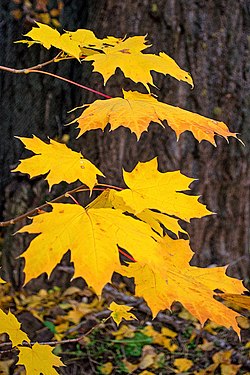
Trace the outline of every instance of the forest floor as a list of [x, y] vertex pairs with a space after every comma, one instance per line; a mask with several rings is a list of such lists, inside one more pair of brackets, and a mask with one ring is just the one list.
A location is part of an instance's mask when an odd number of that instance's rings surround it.
[[[241, 342], [233, 330], [226, 329], [211, 322], [207, 322], [203, 328], [195, 318], [178, 303], [174, 304], [171, 311], [160, 312], [153, 321], [149, 309], [142, 299], [134, 298], [129, 287], [122, 282], [112, 285], [107, 285], [104, 291], [102, 300], [97, 299], [96, 295], [86, 287], [83, 280], [77, 279], [64, 287], [53, 286], [49, 288], [36, 290], [26, 287], [20, 291], [14, 291], [10, 284], [0, 284], [1, 308], [5, 311], [11, 310], [22, 324], [22, 328], [29, 336], [32, 341], [49, 342], [54, 346], [54, 354], [59, 355], [67, 367], [56, 368], [60, 375], [119, 374], [139, 374], [144, 375], [159, 374], [236, 375], [241, 374], [250, 375], [250, 317], [249, 312], [245, 312], [245, 317], [241, 317], [238, 322], [241, 328]], [[5, 351], [3, 343], [7, 336], [2, 335], [0, 355], [0, 374], [11, 375], [24, 375], [26, 370], [21, 366], [15, 366], [17, 358], [13, 351]], [[114, 300], [118, 303], [129, 304], [138, 320], [122, 321], [118, 327], [110, 315], [109, 304]]]

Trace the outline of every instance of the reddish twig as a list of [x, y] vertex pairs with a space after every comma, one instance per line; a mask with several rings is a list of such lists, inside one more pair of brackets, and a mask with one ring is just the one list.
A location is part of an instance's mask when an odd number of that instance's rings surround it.
[[128, 259], [132, 261], [133, 262], [137, 262], [132, 256], [128, 254], [118, 247], [118, 249], [119, 253], [120, 253]]
[[114, 185], [104, 184], [99, 183], [96, 185], [101, 186], [108, 188], [112, 188], [118, 190], [123, 190], [125, 189]]
[[113, 98], [111, 96], [107, 95], [96, 90], [90, 88], [86, 86], [80, 84], [76, 82], [63, 77], [46, 71], [35, 69], [36, 67], [48, 65], [50, 63], [54, 61], [54, 59], [51, 60], [45, 63], [37, 65], [33, 67], [24, 69], [16, 69], [3, 66], [0, 66], [0, 70], [1, 70], [17, 74], [39, 73], [43, 74], [48, 75], [66, 82], [86, 90], [96, 94], [104, 97], [107, 99]]
[[66, 193], [65, 196], [65, 197], [69, 197], [70, 198], [74, 201], [75, 204], [80, 205], [80, 204], [70, 193]]
[[26, 73], [40, 73], [51, 76], [76, 86], [91, 92], [104, 97], [107, 99], [111, 99], [112, 97], [110, 96], [88, 87], [80, 84], [71, 80], [70, 80], [58, 75], [45, 71], [33, 69], [29, 69], [31, 70], [26, 70], [25, 74]]

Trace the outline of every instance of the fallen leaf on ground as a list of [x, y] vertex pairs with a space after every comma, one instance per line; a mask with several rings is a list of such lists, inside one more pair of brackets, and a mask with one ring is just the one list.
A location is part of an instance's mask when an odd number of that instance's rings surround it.
[[174, 361], [174, 365], [177, 369], [176, 373], [185, 372], [189, 370], [194, 364], [193, 361], [190, 360], [186, 358], [176, 358]]
[[121, 323], [122, 319], [128, 320], [132, 320], [137, 319], [135, 315], [129, 311], [134, 307], [129, 307], [125, 305], [121, 305], [117, 304], [114, 302], [112, 302], [108, 308], [108, 309], [112, 311], [111, 315], [109, 315], [113, 318], [117, 325], [118, 325]]

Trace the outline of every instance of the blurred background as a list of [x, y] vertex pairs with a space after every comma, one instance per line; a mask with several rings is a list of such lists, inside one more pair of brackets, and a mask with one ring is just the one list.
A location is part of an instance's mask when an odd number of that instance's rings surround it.
[[[33, 0], [0, 0], [0, 65], [19, 69], [32, 66], [50, 59], [56, 55], [56, 49], [47, 50], [38, 44], [29, 48], [22, 44], [12, 44], [21, 38], [39, 21], [61, 30], [92, 29], [100, 39], [108, 35], [119, 37], [147, 34], [153, 46], [146, 51], [153, 53], [166, 52], [184, 69], [192, 74], [195, 86], [193, 90], [186, 83], [180, 82], [169, 76], [153, 73], [159, 90], [152, 90], [160, 100], [226, 123], [231, 131], [239, 133], [245, 147], [237, 139], [230, 138], [228, 145], [225, 139], [216, 137], [217, 148], [203, 140], [200, 145], [188, 131], [177, 141], [173, 131], [154, 124], [150, 125], [149, 133], [144, 133], [139, 142], [129, 130], [121, 128], [113, 132], [90, 131], [76, 140], [77, 132], [74, 125], [64, 127], [80, 112], [68, 113], [72, 108], [101, 98], [54, 78], [38, 74], [20, 75], [0, 71], [0, 124], [1, 128], [0, 157], [0, 221], [8, 220], [21, 214], [68, 190], [67, 184], [56, 185], [49, 195], [48, 186], [41, 177], [29, 180], [28, 176], [9, 172], [16, 166], [19, 159], [29, 155], [21, 143], [14, 136], [29, 136], [33, 134], [45, 140], [46, 136], [65, 142], [97, 165], [107, 177], [107, 183], [123, 186], [121, 169], [131, 170], [138, 161], [146, 161], [158, 155], [160, 172], [179, 169], [188, 176], [199, 179], [193, 186], [193, 191], [202, 196], [201, 200], [215, 215], [198, 220], [194, 219], [186, 226], [191, 238], [191, 246], [195, 254], [192, 263], [201, 266], [230, 264], [228, 272], [232, 276], [244, 278], [248, 283], [250, 276], [249, 231], [250, 212], [249, 201], [249, 89], [247, 82], [249, 72], [248, 57], [249, 20], [250, 8], [248, 0], [141, 0], [137, 1], [127, 0]], [[91, 74], [91, 64], [80, 64], [74, 59], [47, 66], [46, 70], [99, 90], [113, 96], [121, 94], [121, 87], [142, 90], [142, 86], [133, 84], [120, 73], [110, 79], [104, 88], [101, 74]], [[2, 262], [5, 275], [17, 289], [21, 282], [22, 261], [14, 259], [27, 247], [27, 238], [19, 235], [13, 238], [12, 234], [28, 220], [1, 230], [1, 242]]]

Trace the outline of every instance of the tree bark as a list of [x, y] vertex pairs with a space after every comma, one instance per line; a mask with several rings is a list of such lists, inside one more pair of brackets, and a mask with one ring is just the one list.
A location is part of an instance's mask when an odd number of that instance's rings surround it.
[[[64, 0], [64, 9], [60, 19], [64, 29], [90, 28], [99, 36], [147, 35], [153, 45], [149, 52], [156, 53], [162, 50], [172, 56], [182, 68], [192, 73], [195, 85], [194, 90], [170, 77], [154, 73], [159, 90], [153, 90], [161, 100], [227, 123], [231, 131], [240, 133], [245, 146], [235, 139], [230, 139], [229, 144], [223, 139], [216, 137], [217, 148], [205, 141], [199, 144], [190, 133], [183, 134], [177, 143], [174, 133], [155, 124], [150, 126], [149, 132], [144, 134], [138, 143], [129, 130], [121, 128], [113, 132], [90, 131], [71, 144], [97, 165], [107, 177], [107, 183], [122, 184], [122, 167], [130, 171], [138, 161], [146, 161], [158, 155], [160, 171], [166, 171], [180, 169], [182, 173], [200, 180], [192, 185], [194, 192], [202, 195], [201, 199], [215, 215], [198, 220], [192, 220], [187, 226], [191, 239], [191, 246], [195, 253], [193, 263], [201, 266], [231, 264], [229, 271], [234, 276], [250, 278], [249, 231], [249, 124], [248, 119], [249, 98], [247, 83], [247, 38], [249, 11], [247, 0], [217, 0], [158, 0], [122, 1], [118, 0], [88, 1]], [[93, 101], [98, 98], [48, 77], [36, 75], [20, 76], [1, 72], [1, 109], [0, 114], [2, 139], [0, 156], [1, 170], [1, 202], [5, 220], [41, 203], [41, 194], [49, 193], [40, 178], [29, 182], [27, 178], [9, 174], [11, 169], [24, 154], [19, 141], [13, 139], [14, 135], [29, 136], [33, 133], [43, 138], [47, 135], [60, 138], [68, 131], [73, 138], [78, 133], [71, 127], [62, 127], [70, 118], [66, 111], [80, 104]], [[9, 1], [3, 1], [0, 6], [1, 64], [18, 68], [30, 66], [50, 58], [56, 51], [48, 52], [38, 45], [29, 51], [22, 45], [13, 45], [11, 41], [20, 39], [27, 25], [12, 18]], [[48, 69], [114, 96], [120, 92], [120, 84], [124, 89], [135, 87], [129, 80], [124, 80], [121, 73], [109, 80], [105, 88], [101, 77], [97, 72], [90, 76], [91, 69], [86, 64], [80, 65], [75, 61], [66, 61]], [[4, 254], [5, 264], [10, 264], [12, 258], [24, 243], [20, 240], [5, 241]], [[54, 188], [51, 196], [56, 195], [62, 188]]]

